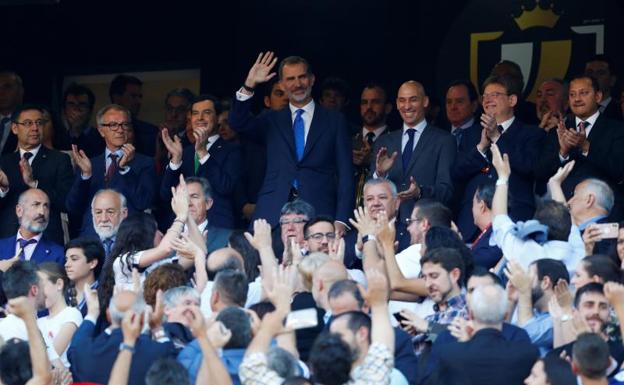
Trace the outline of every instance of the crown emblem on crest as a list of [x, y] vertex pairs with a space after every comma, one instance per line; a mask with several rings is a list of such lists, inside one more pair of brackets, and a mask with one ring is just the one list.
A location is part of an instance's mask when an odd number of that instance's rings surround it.
[[544, 27], [553, 28], [556, 24], [560, 17], [553, 9], [554, 5], [551, 1], [547, 9], [539, 5], [540, 1], [536, 0], [534, 9], [529, 10], [522, 5], [522, 11], [519, 16], [513, 18], [520, 29], [524, 30], [535, 27]]

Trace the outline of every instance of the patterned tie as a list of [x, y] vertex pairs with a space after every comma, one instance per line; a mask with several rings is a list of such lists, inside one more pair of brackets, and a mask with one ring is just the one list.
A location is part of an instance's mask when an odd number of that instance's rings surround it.
[[113, 240], [112, 238], [107, 238], [102, 241], [104, 247], [105, 253], [105, 260], [104, 265], [106, 265], [110, 260], [110, 255], [112, 250]]
[[109, 156], [111, 160], [111, 162], [107, 170], [105, 176], [105, 183], [108, 184], [112, 179], [118, 167], [117, 162], [118, 155], [114, 153], [109, 154]]
[[408, 134], [409, 138], [407, 143], [403, 150], [402, 157], [402, 163], [404, 172], [406, 171], [410, 161], [412, 154], [414, 146], [414, 136], [416, 132], [416, 129], [410, 128], [405, 132]]
[[[296, 116], [294, 120], [293, 128], [295, 141], [295, 146], [298, 163], [303, 157], [305, 145], [305, 125], [302, 116], [304, 112], [303, 108], [296, 111]], [[297, 179], [293, 180], [293, 187], [296, 189], [300, 186]]]
[[366, 138], [368, 145], [372, 147], [375, 138], [375, 134], [373, 132], [369, 132], [366, 134]]
[[577, 132], [586, 131], [586, 130], [591, 124], [591, 123], [584, 121], [580, 121], [577, 127]]
[[20, 252], [18, 256], [20, 260], [24, 260], [25, 258], [25, 247], [31, 244], [36, 244], [37, 240], [33, 238], [26, 240], [22, 238], [21, 238], [16, 241], [19, 243]]

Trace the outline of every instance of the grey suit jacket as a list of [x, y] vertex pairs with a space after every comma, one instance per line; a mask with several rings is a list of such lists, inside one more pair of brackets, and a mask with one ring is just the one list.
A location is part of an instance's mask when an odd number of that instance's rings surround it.
[[[398, 130], [379, 137], [374, 143], [373, 154], [377, 153], [381, 147], [386, 147], [389, 155], [397, 151], [398, 157], [389, 171], [387, 177], [395, 183], [399, 192], [409, 189], [410, 177], [413, 177], [422, 190], [421, 198], [432, 199], [448, 205], [452, 197], [453, 191], [453, 185], [451, 177], [451, 170], [457, 151], [457, 146], [454, 137], [448, 132], [440, 129], [428, 123], [414, 148], [407, 170], [402, 169], [401, 152], [403, 130]], [[403, 220], [410, 217], [415, 201], [411, 200], [402, 203], [399, 210], [399, 218]], [[371, 174], [375, 171], [373, 167]]]
[[208, 233], [207, 236], [207, 250], [208, 254], [216, 250], [227, 246], [229, 237], [232, 231], [233, 230], [208, 225], [207, 228]]

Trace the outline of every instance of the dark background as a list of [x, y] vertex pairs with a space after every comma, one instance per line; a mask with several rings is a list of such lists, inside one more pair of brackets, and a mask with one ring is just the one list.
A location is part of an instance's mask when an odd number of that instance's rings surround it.
[[[169, 1], [161, 2], [80, 0], [65, 0], [52, 4], [27, 4], [23, 1], [0, 1], [0, 42], [0, 67], [14, 69], [22, 76], [26, 90], [25, 101], [56, 104], [63, 75], [155, 70], [201, 67], [201, 89], [223, 96], [230, 95], [242, 82], [250, 65], [261, 50], [274, 49], [281, 58], [294, 53], [305, 57], [311, 62], [318, 81], [331, 75], [343, 77], [352, 85], [352, 97], [357, 98], [363, 84], [370, 79], [385, 81], [393, 96], [398, 85], [406, 79], [420, 80], [435, 98], [436, 64], [440, 48], [451, 25], [469, 2], [457, 0], [287, 0]], [[623, 63], [621, 48], [608, 44], [606, 53]], [[621, 34], [611, 29], [609, 37], [619, 43]], [[624, 1], [610, 2], [622, 12]], [[514, 5], [531, 4], [536, 2], [515, 0]], [[351, 112], [355, 113], [357, 103], [351, 103]], [[488, 11], [484, 8], [482, 18], [488, 18]]]

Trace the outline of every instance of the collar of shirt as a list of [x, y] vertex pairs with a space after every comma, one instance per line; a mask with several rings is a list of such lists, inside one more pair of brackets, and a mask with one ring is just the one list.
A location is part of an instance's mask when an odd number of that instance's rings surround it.
[[583, 120], [578, 117], [575, 117], [575, 127], [578, 127], [579, 123], [583, 121], [584, 121], [591, 124], [586, 128], [586, 137], [590, 135], [589, 134], [591, 130], [594, 126], [597, 119], [600, 114], [600, 110], [598, 109], [594, 114], [587, 118], [587, 119]]
[[206, 150], [209, 150], [212, 145], [219, 139], [219, 135], [217, 134], [211, 136], [207, 139]]
[[380, 127], [371, 131], [364, 127], [362, 129], [362, 138], [366, 139], [366, 135], [370, 132], [373, 132], [375, 136], [374, 139], [375, 140], [386, 130], [387, 126], [388, 125], [384, 125]]
[[460, 130], [466, 129], [470, 127], [474, 124], [474, 118], [472, 117], [465, 122], [459, 126], [451, 126], [451, 133], [452, 133], [459, 129]]
[[416, 130], [417, 132], [422, 133], [422, 132], [425, 128], [427, 126], [427, 122], [424, 118], [422, 121], [417, 124], [413, 127], [408, 126], [407, 124], [403, 123], [403, 135], [406, 135], [407, 130], [411, 128], [417, 129]]
[[312, 117], [314, 112], [315, 106], [314, 100], [310, 100], [310, 102], [304, 106], [302, 107], [297, 107], [290, 103], [289, 102], [289, 107], [291, 112], [291, 116], [293, 123], [296, 116], [296, 111], [300, 109], [304, 110], [303, 116], [305, 120], [305, 117]]
[[584, 231], [590, 224], [598, 223], [597, 222], [605, 218], [607, 218], [607, 215], [601, 215], [588, 219], [585, 221], [579, 224], [578, 227], [580, 231]]
[[[35, 239], [38, 244], [41, 239], [43, 234], [43, 233], [40, 233], [35, 236], [29, 239]], [[19, 230], [18, 231], [16, 236], [16, 240], [23, 239], [27, 240], [21, 234]], [[34, 245], [36, 245], [35, 243]]]
[[[118, 157], [118, 161], [123, 155], [123, 150], [120, 148], [114, 152]], [[105, 149], [105, 158], [108, 162], [109, 158], [110, 160], [109, 155], [113, 152], [109, 150], [107, 146]]]
[[208, 220], [206, 218], [202, 223], [198, 224], [198, 228], [200, 232], [202, 232], [207, 228], [208, 224]]
[[[449, 299], [446, 303], [446, 310], [442, 311], [446, 312], [459, 309], [467, 307], [466, 306], [464, 295], [460, 294], [458, 295], [453, 297]], [[439, 306], [438, 304], [434, 304], [434, 310], [436, 313], [441, 311]]]
[[25, 150], [21, 148], [19, 149], [20, 155], [20, 159], [23, 157], [24, 153], [29, 152], [33, 155], [29, 158], [29, 163], [32, 164], [33, 159], [34, 159], [41, 147], [41, 143], [40, 145], [33, 149], [29, 150]]
[[498, 124], [499, 125], [503, 127], [503, 132], [504, 134], [507, 130], [513, 123], [515, 119], [515, 116], [512, 116], [511, 118]]

